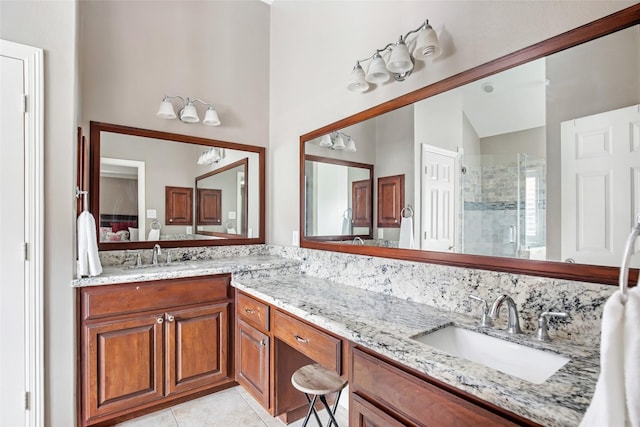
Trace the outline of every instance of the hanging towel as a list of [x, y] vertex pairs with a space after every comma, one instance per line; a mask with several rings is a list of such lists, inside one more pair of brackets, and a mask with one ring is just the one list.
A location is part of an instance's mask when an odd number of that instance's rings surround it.
[[625, 345], [624, 358], [624, 366], [625, 388], [627, 411], [628, 416], [627, 420], [630, 426], [635, 427], [640, 427], [640, 329], [640, 288], [637, 286], [627, 291], [628, 299], [625, 306], [625, 312], [624, 341]]
[[414, 247], [413, 226], [412, 217], [402, 217], [401, 222], [400, 228], [399, 245], [398, 243], [399, 248], [413, 249]]
[[102, 267], [98, 253], [96, 233], [96, 226], [94, 218], [89, 212], [85, 210], [78, 216], [77, 223], [77, 230], [78, 270], [78, 276], [96, 276], [102, 273]]
[[[604, 305], [601, 336], [601, 369], [592, 400], [579, 426], [584, 427], [624, 426], [627, 418], [625, 406], [624, 349], [624, 329], [626, 305], [622, 303], [620, 290], [614, 292]], [[637, 376], [629, 379], [634, 382], [639, 381]], [[639, 396], [635, 395], [630, 397], [637, 400]], [[632, 368], [637, 372], [638, 366]], [[636, 329], [635, 335], [639, 334]]]
[[352, 234], [351, 227], [351, 222], [350, 218], [343, 217], [342, 228], [341, 234], [344, 235], [348, 235]]
[[160, 239], [160, 229], [151, 229], [149, 232], [148, 240], [151, 241], [156, 241]]

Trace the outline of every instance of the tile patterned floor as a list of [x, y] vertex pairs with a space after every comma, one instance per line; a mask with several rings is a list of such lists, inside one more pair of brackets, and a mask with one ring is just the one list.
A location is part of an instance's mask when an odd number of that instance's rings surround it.
[[[210, 395], [116, 425], [118, 427], [282, 427], [286, 425], [278, 419], [271, 417], [242, 387], [239, 386]], [[345, 408], [339, 405], [336, 417], [341, 427], [348, 427], [348, 416]], [[325, 426], [328, 418], [324, 410], [319, 413]], [[302, 427], [302, 419], [288, 426], [293, 427]], [[312, 418], [307, 427], [315, 427], [317, 423]]]

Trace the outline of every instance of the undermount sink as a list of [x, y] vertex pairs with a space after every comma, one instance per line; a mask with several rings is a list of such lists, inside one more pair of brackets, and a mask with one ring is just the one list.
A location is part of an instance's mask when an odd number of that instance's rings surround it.
[[159, 268], [174, 267], [190, 267], [191, 265], [190, 263], [178, 261], [167, 263], [148, 264], [134, 265], [125, 267], [125, 269], [131, 269], [135, 270], [142, 269]]
[[463, 358], [539, 385], [544, 382], [567, 363], [570, 359], [561, 355], [525, 346], [455, 326], [449, 326], [433, 332], [412, 337], [412, 339], [436, 348], [454, 356]]

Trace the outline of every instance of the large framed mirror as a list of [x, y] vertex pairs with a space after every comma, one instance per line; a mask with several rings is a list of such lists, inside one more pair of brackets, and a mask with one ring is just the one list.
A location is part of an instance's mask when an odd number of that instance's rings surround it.
[[[640, 4], [615, 14], [377, 106], [300, 136], [301, 247], [570, 279], [613, 284], [617, 282], [622, 253], [636, 213], [640, 213]], [[309, 164], [305, 157], [321, 151], [345, 161], [366, 161], [374, 166], [374, 217], [382, 206], [376, 183], [390, 175], [404, 175], [403, 205], [412, 213], [401, 218], [410, 228], [411, 241], [401, 239], [406, 230], [382, 226], [377, 218], [373, 218], [372, 236], [359, 246], [350, 239], [323, 238], [309, 233], [309, 220], [317, 214], [305, 185]], [[331, 136], [337, 133], [351, 136], [355, 149], [334, 148]], [[631, 280], [636, 281], [640, 260], [633, 256]]]
[[96, 219], [100, 250], [151, 248], [157, 243], [174, 247], [265, 243], [265, 148], [203, 138], [98, 122], [90, 122], [91, 145], [89, 198], [91, 210]]

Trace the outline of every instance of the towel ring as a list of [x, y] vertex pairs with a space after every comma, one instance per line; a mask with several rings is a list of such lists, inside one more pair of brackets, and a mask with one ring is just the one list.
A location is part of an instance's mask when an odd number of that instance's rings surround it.
[[352, 217], [352, 210], [350, 207], [343, 212], [343, 218], [346, 219], [351, 219]]
[[155, 230], [159, 230], [161, 229], [161, 225], [157, 219], [155, 219], [151, 222], [150, 227], [151, 229]]
[[[402, 209], [400, 213], [401, 217], [405, 218], [409, 218], [413, 216], [413, 210], [411, 206], [410, 205]], [[405, 213], [407, 213], [407, 216], [405, 216]]]

